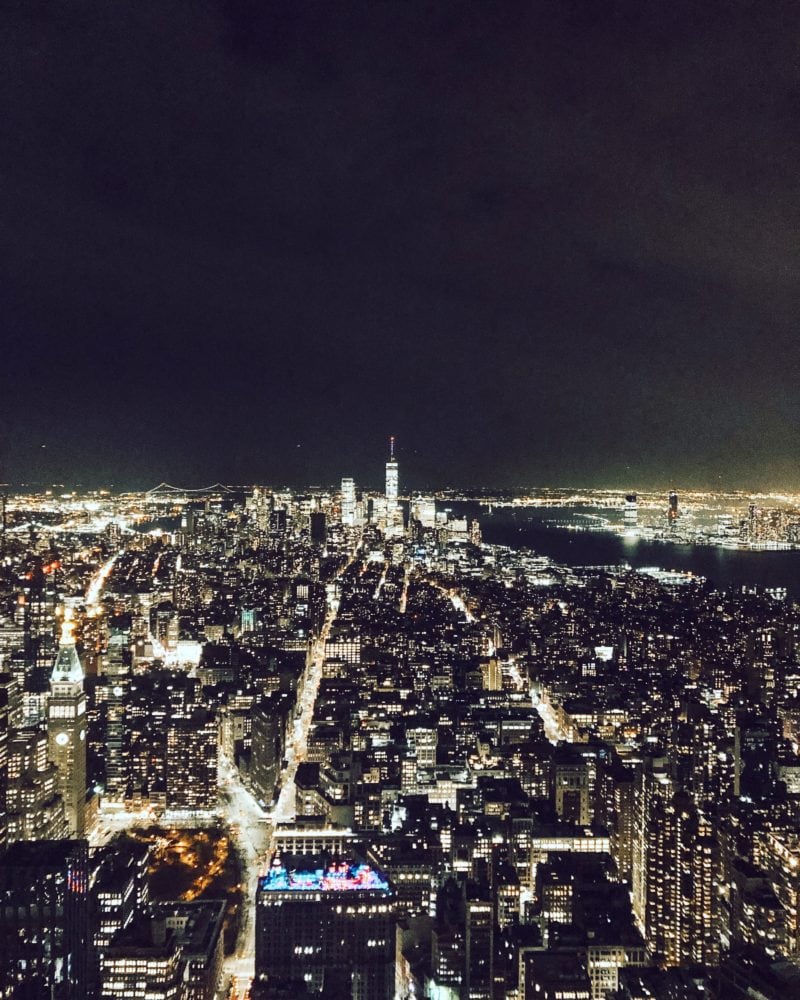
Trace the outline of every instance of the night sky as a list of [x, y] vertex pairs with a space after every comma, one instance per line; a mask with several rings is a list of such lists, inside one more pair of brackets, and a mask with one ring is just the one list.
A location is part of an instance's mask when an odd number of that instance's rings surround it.
[[346, 475], [377, 486], [389, 434], [397, 435], [402, 487], [497, 485], [800, 487], [800, 56], [800, 7], [795, 1], [553, 0], [549, 2], [268, 2], [264, 0], [18, 0], [3, 4], [0, 37], [0, 309], [0, 480], [147, 486], [163, 480], [197, 486], [210, 482], [324, 484]]

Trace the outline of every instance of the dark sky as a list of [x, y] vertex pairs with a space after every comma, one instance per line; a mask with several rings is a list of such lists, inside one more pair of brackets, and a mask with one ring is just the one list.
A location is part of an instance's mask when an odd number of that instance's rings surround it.
[[269, 3], [265, 0], [18, 0], [3, 4], [0, 38], [0, 309], [0, 478], [150, 486], [162, 479], [193, 486], [209, 482], [325, 483], [347, 474], [377, 485], [389, 433], [398, 436], [403, 486], [513, 484], [799, 486], [800, 346], [800, 6], [795, 2], [608, 0]]

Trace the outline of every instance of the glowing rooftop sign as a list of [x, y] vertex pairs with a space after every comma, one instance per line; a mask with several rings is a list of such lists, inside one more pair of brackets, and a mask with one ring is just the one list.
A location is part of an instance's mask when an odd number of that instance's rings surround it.
[[389, 885], [385, 875], [366, 864], [343, 862], [330, 864], [326, 869], [320, 868], [313, 870], [289, 870], [276, 859], [269, 871], [261, 880], [261, 888], [266, 891], [339, 891], [372, 890], [389, 891]]

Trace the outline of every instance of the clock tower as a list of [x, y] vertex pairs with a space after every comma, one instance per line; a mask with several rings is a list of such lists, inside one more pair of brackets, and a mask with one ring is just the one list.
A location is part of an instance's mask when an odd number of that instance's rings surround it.
[[70, 838], [83, 838], [85, 831], [86, 775], [86, 704], [83, 684], [84, 674], [76, 648], [71, 617], [67, 611], [63, 622], [58, 651], [51, 677], [47, 716], [48, 738], [48, 755], [58, 770], [58, 788], [63, 800]]

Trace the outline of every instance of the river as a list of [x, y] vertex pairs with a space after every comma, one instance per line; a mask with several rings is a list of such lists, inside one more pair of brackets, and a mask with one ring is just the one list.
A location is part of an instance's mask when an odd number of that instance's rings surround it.
[[784, 587], [793, 598], [800, 599], [800, 551], [752, 551], [644, 540], [634, 537], [625, 537], [610, 531], [576, 531], [546, 523], [547, 519], [587, 524], [586, 514], [606, 512], [533, 508], [495, 508], [492, 514], [478, 504], [446, 504], [456, 513], [480, 519], [484, 542], [519, 548], [526, 547], [549, 557], [555, 562], [570, 566], [613, 565], [626, 563], [634, 567], [657, 566], [664, 569], [688, 571], [707, 578], [716, 588], [725, 589], [743, 586]]

